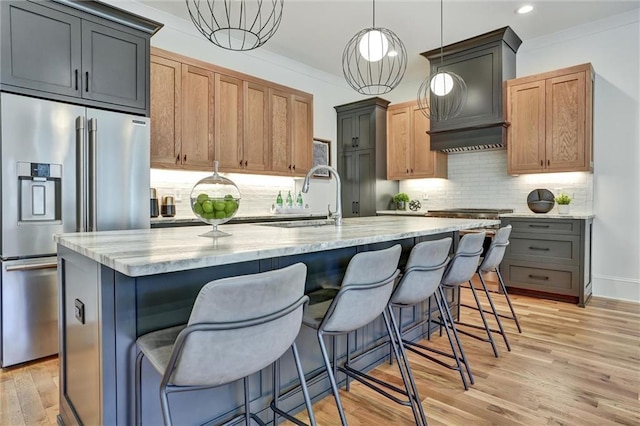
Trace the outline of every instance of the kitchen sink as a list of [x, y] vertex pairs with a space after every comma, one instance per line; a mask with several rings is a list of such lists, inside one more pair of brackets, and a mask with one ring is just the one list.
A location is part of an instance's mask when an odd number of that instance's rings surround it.
[[301, 228], [310, 227], [335, 226], [335, 221], [332, 219], [325, 219], [321, 220], [308, 220], [292, 221], [274, 222], [264, 223], [258, 224], [261, 226], [267, 226], [283, 228]]

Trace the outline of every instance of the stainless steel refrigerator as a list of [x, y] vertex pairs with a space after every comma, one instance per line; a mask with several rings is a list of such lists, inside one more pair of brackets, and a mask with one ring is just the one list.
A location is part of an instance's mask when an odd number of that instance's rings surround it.
[[56, 247], [51, 235], [58, 233], [149, 228], [149, 207], [150, 127], [148, 118], [4, 93], [0, 93], [1, 201], [1, 243], [0, 364], [4, 367], [57, 353], [58, 322]]

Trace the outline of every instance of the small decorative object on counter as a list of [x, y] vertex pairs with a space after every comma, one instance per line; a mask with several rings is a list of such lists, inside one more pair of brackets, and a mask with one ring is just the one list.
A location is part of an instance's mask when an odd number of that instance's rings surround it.
[[157, 192], [155, 188], [150, 188], [150, 217], [155, 218], [159, 216], [159, 205], [157, 197]]
[[191, 191], [191, 207], [194, 213], [198, 218], [206, 223], [213, 225], [213, 230], [199, 236], [215, 238], [229, 236], [230, 234], [217, 230], [217, 226], [230, 220], [238, 211], [241, 198], [241, 194], [237, 186], [230, 179], [223, 177], [218, 174], [218, 161], [214, 161], [214, 174], [198, 181]]
[[289, 208], [293, 207], [293, 201], [291, 193], [291, 191], [289, 191], [286, 200], [286, 207]]
[[174, 197], [172, 196], [164, 196], [162, 200], [161, 213], [162, 217], [174, 217], [176, 212], [176, 210], [174, 202]]
[[421, 206], [421, 203], [416, 199], [409, 201], [409, 209], [412, 211], [416, 211], [420, 210]]
[[569, 195], [562, 193], [560, 193], [555, 199], [558, 205], [558, 213], [561, 214], [569, 214], [570, 210], [570, 206], [569, 205], [572, 200], [572, 199]]
[[296, 202], [296, 206], [299, 208], [303, 208], [304, 204], [303, 198], [302, 197], [301, 192], [299, 192], [297, 198]]
[[393, 197], [393, 201], [396, 205], [396, 209], [399, 210], [406, 210], [406, 205], [410, 200], [409, 196], [405, 193], [398, 193]]
[[283, 207], [283, 199], [281, 193], [281, 191], [279, 191], [277, 197], [276, 202], [276, 206], [279, 208]]
[[552, 192], [546, 189], [535, 189], [529, 193], [527, 199], [527, 204], [530, 210], [535, 213], [547, 213], [553, 208], [555, 204], [554, 197]]

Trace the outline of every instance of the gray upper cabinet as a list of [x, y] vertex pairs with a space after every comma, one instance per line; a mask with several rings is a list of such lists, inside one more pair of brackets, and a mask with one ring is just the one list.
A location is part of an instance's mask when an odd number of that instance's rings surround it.
[[372, 98], [361, 101], [335, 107], [337, 115], [338, 138], [337, 142], [338, 152], [338, 172], [341, 177], [342, 185], [342, 205], [344, 218], [353, 217], [375, 216], [377, 210], [386, 210], [392, 197], [398, 190], [398, 181], [386, 181], [386, 112], [389, 102], [380, 98]]
[[57, 2], [39, 1], [1, 2], [0, 10], [1, 34], [1, 56], [0, 79], [2, 90], [92, 106], [148, 115], [149, 109], [148, 91], [149, 57], [149, 38], [162, 25], [98, 2], [70, 2], [62, 0]]

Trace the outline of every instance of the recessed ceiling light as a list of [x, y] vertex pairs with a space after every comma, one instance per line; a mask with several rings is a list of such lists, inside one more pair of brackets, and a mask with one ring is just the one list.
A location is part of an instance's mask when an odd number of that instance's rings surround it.
[[533, 6], [531, 5], [524, 5], [517, 9], [516, 9], [515, 13], [520, 14], [525, 14], [530, 12], [533, 10]]

